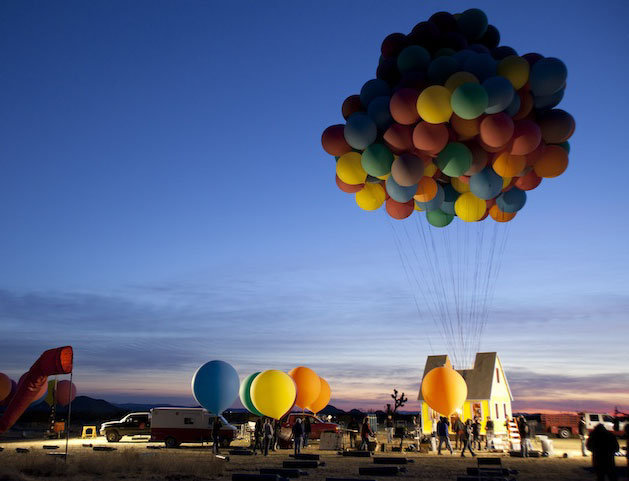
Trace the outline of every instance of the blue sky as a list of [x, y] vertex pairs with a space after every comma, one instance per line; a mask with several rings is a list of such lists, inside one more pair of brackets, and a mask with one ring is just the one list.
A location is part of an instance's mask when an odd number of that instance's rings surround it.
[[334, 183], [334, 160], [320, 148], [320, 131], [341, 120], [340, 104], [375, 74], [381, 40], [390, 32], [406, 32], [439, 9], [483, 8], [502, 34], [501, 44], [560, 58], [569, 66], [568, 87], [562, 104], [577, 120], [568, 170], [561, 177], [542, 182], [512, 224], [482, 349], [499, 351], [520, 406], [587, 408], [629, 405], [627, 251], [625, 114], [628, 110], [626, 46], [629, 35], [622, 21], [629, 15], [627, 2], [529, 2], [524, 10], [505, 2], [164, 2], [47, 2], [9, 1], [0, 4], [0, 222], [0, 370], [18, 377], [44, 348], [69, 343], [76, 348], [76, 379], [81, 392], [114, 400], [189, 401], [189, 381], [196, 367], [212, 358], [230, 361], [243, 377], [256, 370], [308, 365], [331, 381], [334, 405], [381, 407], [394, 385], [416, 394], [426, 355], [445, 350], [429, 316], [417, 312], [384, 214], [363, 212]]

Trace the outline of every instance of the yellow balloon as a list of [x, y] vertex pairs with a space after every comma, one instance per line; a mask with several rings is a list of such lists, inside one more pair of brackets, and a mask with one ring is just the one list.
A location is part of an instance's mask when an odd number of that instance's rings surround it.
[[421, 212], [425, 211], [424, 210], [424, 209], [418, 206], [417, 203], [414, 203], [414, 210]]
[[452, 187], [458, 192], [462, 194], [470, 191], [470, 187], [469, 184], [462, 181], [459, 178], [455, 177], [451, 179], [451, 181]]
[[486, 212], [486, 201], [477, 197], [471, 192], [467, 192], [460, 195], [455, 202], [455, 209], [456, 215], [464, 221], [469, 222], [474, 222], [480, 220]]
[[512, 180], [512, 177], [503, 177], [503, 187], [501, 188], [506, 189], [504, 188], [508, 187]]
[[497, 74], [508, 79], [516, 90], [518, 90], [524, 86], [528, 80], [530, 68], [529, 63], [523, 58], [516, 55], [512, 55], [504, 58], [499, 62], [497, 69]]
[[328, 405], [331, 395], [331, 390], [329, 384], [322, 378], [320, 378], [320, 392], [318, 398], [308, 406], [309, 410], [316, 414]]
[[446, 87], [438, 85], [433, 85], [423, 90], [419, 96], [417, 102], [417, 109], [419, 114], [422, 119], [429, 123], [436, 124], [447, 122], [453, 113], [450, 102], [451, 93]]
[[385, 180], [386, 182], [387, 178], [392, 174], [388, 173], [382, 176], [377, 176], [377, 178], [381, 180]]
[[461, 85], [465, 83], [480, 83], [476, 76], [469, 72], [461, 71], [453, 74], [447, 79], [445, 83], [445, 87], [452, 93]]
[[467, 386], [465, 381], [461, 375], [449, 366], [441, 366], [433, 369], [427, 373], [422, 382], [421, 390], [423, 398], [432, 409], [445, 416], [449, 416], [464, 405], [467, 395]]
[[424, 169], [423, 176], [430, 177], [431, 177], [436, 173], [438, 169], [435, 163], [431, 161], [428, 165], [424, 166]]
[[264, 415], [274, 419], [279, 419], [290, 410], [295, 401], [297, 392], [295, 384], [292, 378], [287, 374], [278, 370], [267, 370], [256, 376], [251, 385], [250, 390], [251, 399], [256, 409]]
[[371, 183], [366, 183], [363, 189], [355, 193], [355, 199], [357, 204], [361, 209], [369, 211], [376, 210], [382, 206], [386, 198], [386, 194], [384, 189], [381, 184]]
[[348, 152], [339, 158], [336, 165], [336, 172], [340, 180], [347, 184], [356, 185], [364, 183], [367, 177], [367, 174], [362, 167], [361, 160], [361, 154], [356, 152]]

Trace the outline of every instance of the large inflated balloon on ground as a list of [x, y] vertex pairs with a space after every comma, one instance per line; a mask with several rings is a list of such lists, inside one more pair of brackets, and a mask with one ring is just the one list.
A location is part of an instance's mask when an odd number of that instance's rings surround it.
[[274, 419], [279, 419], [291, 409], [294, 404], [297, 394], [297, 390], [294, 380], [287, 374], [278, 370], [268, 370], [259, 374], [253, 381], [250, 388], [251, 398], [256, 409], [264, 415]]
[[260, 373], [259, 371], [248, 376], [242, 381], [240, 386], [239, 395], [241, 402], [245, 408], [255, 415], [262, 416], [262, 414], [255, 407], [251, 398], [250, 389], [251, 385], [253, 381]]
[[191, 383], [192, 391], [195, 398], [198, 403], [209, 411], [215, 414], [220, 414], [232, 404], [238, 398], [240, 383], [238, 375], [235, 369], [229, 364], [223, 361], [215, 360], [206, 363], [199, 368], [193, 376]]
[[[380, 58], [374, 58], [377, 79], [369, 79], [362, 85], [347, 86], [348, 94], [339, 110], [341, 122], [324, 129], [321, 141], [324, 150], [337, 158], [335, 180], [342, 193], [353, 194], [359, 207], [366, 211], [377, 210], [383, 206], [390, 217], [401, 221], [418, 211], [432, 226], [443, 227], [458, 222], [508, 222], [515, 217], [515, 209], [522, 209], [524, 196], [517, 192], [501, 197], [500, 205], [511, 212], [491, 208], [500, 195], [514, 187], [522, 191], [532, 191], [543, 178], [551, 179], [560, 175], [568, 168], [568, 150], [563, 147], [576, 130], [574, 118], [558, 106], [567, 94], [568, 69], [561, 59], [536, 53], [520, 54], [512, 47], [500, 45], [500, 32], [480, 9], [471, 8], [459, 13], [438, 12], [416, 25], [409, 34], [393, 33], [383, 39]], [[459, 193], [472, 192], [475, 197], [467, 196], [459, 202], [458, 214], [453, 200], [441, 194], [452, 193], [449, 184]], [[482, 204], [476, 198], [493, 202], [481, 216]], [[439, 183], [440, 191], [429, 184], [423, 177], [430, 177]], [[387, 181], [374, 185], [374, 178]], [[408, 203], [414, 198], [415, 206]]]
[[[66, 406], [70, 403], [76, 398], [77, 390], [75, 384], [68, 380], [63, 380], [58, 382], [55, 393], [57, 405]], [[47, 385], [45, 385], [47, 392]]]
[[331, 389], [328, 383], [324, 378], [320, 378], [321, 384], [320, 394], [316, 400], [307, 408], [314, 413], [317, 413], [323, 409], [327, 406], [330, 400], [331, 396]]
[[12, 386], [11, 380], [8, 376], [3, 373], [0, 373], [0, 402], [4, 401], [10, 394]]
[[449, 416], [454, 413], [457, 409], [462, 407], [467, 397], [467, 386], [465, 381], [457, 371], [448, 366], [441, 366], [433, 369], [426, 374], [422, 382], [421, 390], [423, 398], [432, 409], [445, 416]]
[[300, 366], [289, 371], [289, 374], [296, 384], [297, 392], [295, 401], [295, 405], [303, 409], [308, 409], [310, 405], [317, 400], [321, 391], [321, 381], [316, 372], [309, 368], [302, 366]]

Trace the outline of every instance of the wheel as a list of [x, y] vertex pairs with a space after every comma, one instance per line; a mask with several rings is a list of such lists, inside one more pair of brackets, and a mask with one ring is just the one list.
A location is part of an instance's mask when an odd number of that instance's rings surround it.
[[108, 442], [118, 442], [121, 438], [117, 431], [114, 430], [110, 430], [106, 432], [106, 438]]
[[179, 444], [175, 438], [171, 437], [167, 437], [165, 440], [165, 444], [166, 448], [175, 448], [179, 446]]
[[227, 439], [222, 439], [220, 443], [220, 446], [224, 448], [228, 448], [230, 445], [231, 441]]
[[569, 438], [571, 433], [569, 429], [565, 428], [560, 428], [558, 432], [558, 437], [562, 439], [567, 439]]

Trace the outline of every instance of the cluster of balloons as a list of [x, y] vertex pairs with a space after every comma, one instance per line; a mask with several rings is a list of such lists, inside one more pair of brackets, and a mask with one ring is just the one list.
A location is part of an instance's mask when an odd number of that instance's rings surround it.
[[[44, 400], [51, 406], [55, 403], [62, 406], [66, 406], [75, 399], [77, 391], [75, 384], [68, 380], [56, 381], [52, 380], [43, 384], [31, 405], [36, 404]], [[23, 380], [28, 373], [23, 374], [17, 383], [9, 378], [6, 374], [0, 372], [0, 406], [5, 406], [9, 403], [16, 391], [18, 386]]]
[[197, 370], [192, 379], [192, 391], [197, 403], [214, 413], [219, 414], [232, 405], [239, 395], [242, 403], [250, 412], [256, 415], [279, 419], [286, 414], [295, 406], [317, 413], [329, 403], [331, 392], [329, 384], [312, 370], [306, 367], [300, 366], [287, 373], [277, 370], [270, 370], [254, 373], [248, 376], [240, 383], [236, 370], [227, 362], [215, 360], [204, 364]]
[[443, 415], [448, 417], [454, 413], [457, 409], [462, 407], [467, 397], [467, 384], [461, 375], [449, 365], [431, 369], [424, 377], [421, 387], [422, 396], [426, 403], [435, 411]]
[[342, 114], [346, 122], [328, 127], [321, 136], [324, 151], [336, 157], [336, 184], [344, 192], [354, 194], [356, 203], [364, 210], [375, 210], [386, 204], [386, 212], [395, 219], [405, 219], [416, 210], [425, 212], [429, 224], [444, 228], [457, 216], [467, 222], [483, 221], [488, 216], [498, 222], [509, 222], [525, 204], [528, 191], [535, 189], [544, 179], [559, 176], [568, 166], [569, 139], [575, 130], [575, 122], [570, 114], [556, 107], [563, 98], [568, 71], [561, 60], [536, 53], [519, 54], [511, 47], [499, 45], [500, 35], [482, 10], [473, 8], [458, 14], [440, 12], [417, 24], [409, 34], [392, 33], [383, 40], [376, 78], [365, 82], [359, 94], [349, 96], [342, 104]]

